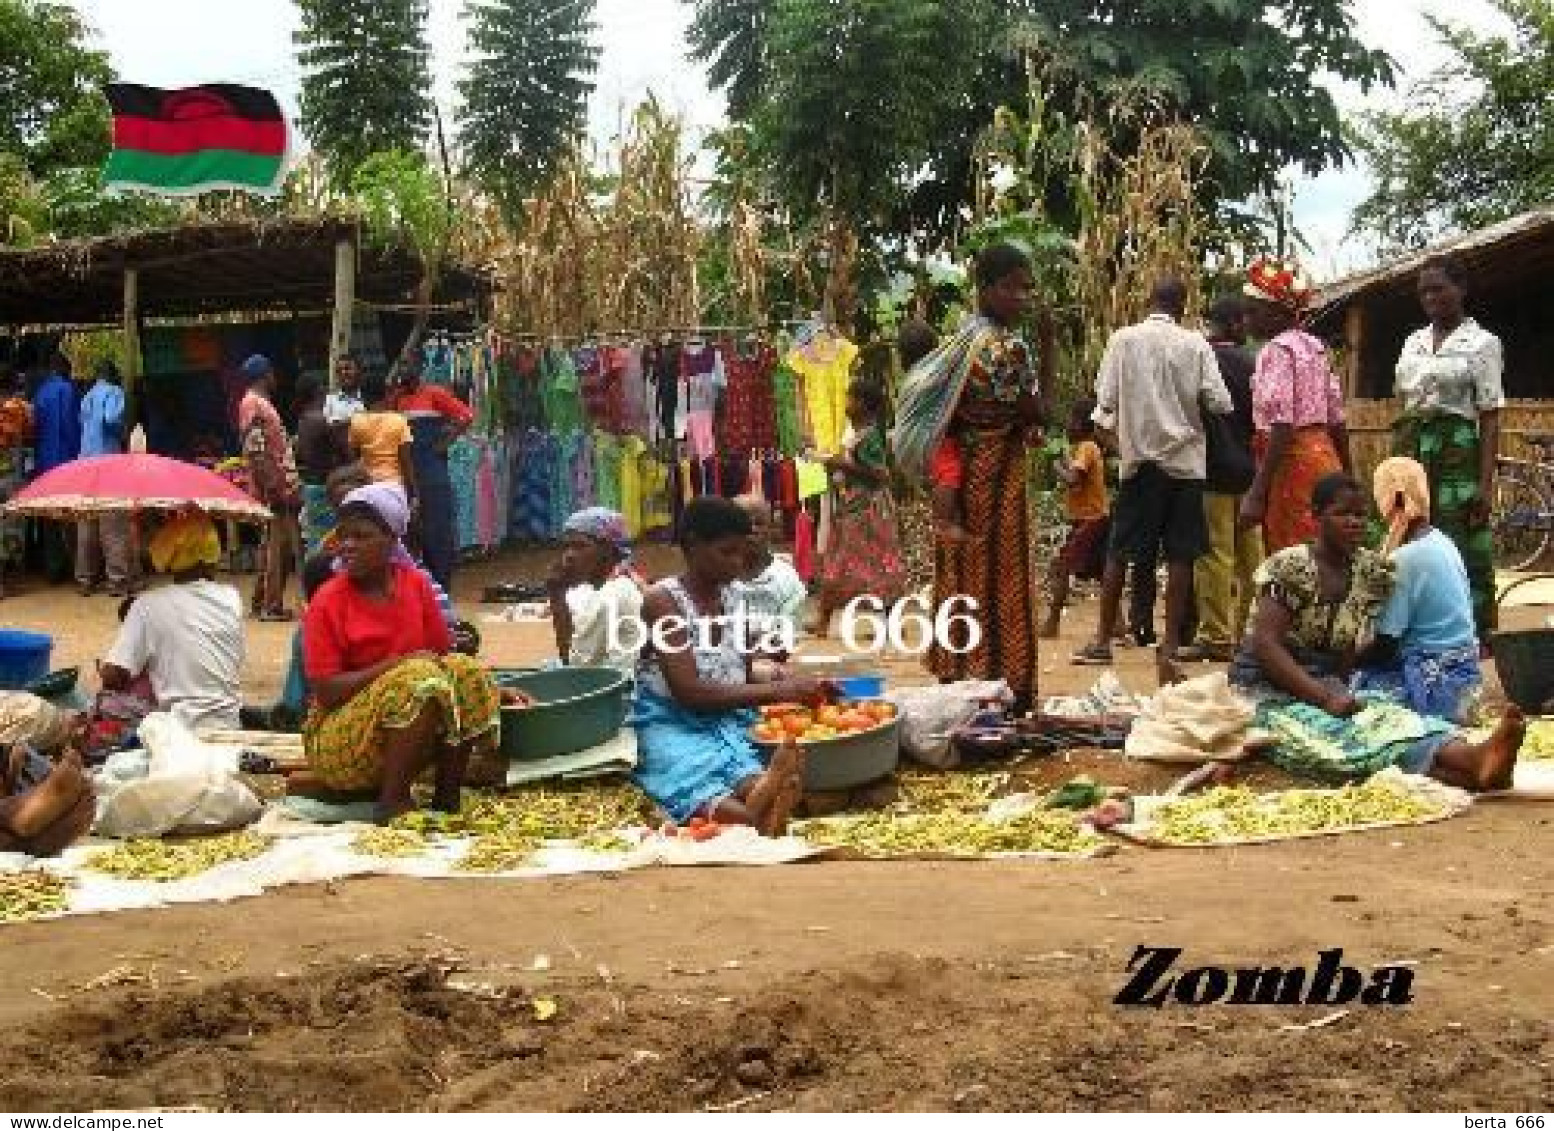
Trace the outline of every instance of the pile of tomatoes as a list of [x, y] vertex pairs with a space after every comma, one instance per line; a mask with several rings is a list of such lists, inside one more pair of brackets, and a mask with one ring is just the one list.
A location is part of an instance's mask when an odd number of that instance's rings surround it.
[[754, 741], [766, 744], [778, 744], [791, 739], [801, 742], [822, 741], [871, 731], [895, 721], [897, 711], [895, 705], [881, 701], [858, 701], [845, 704], [830, 705], [814, 708], [796, 704], [778, 704], [761, 707], [761, 720], [750, 732]]

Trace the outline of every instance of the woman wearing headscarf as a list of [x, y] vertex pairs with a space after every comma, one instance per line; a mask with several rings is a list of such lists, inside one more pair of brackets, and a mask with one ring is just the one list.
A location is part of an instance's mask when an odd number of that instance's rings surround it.
[[1265, 342], [1258, 355], [1252, 381], [1257, 474], [1243, 501], [1240, 520], [1244, 526], [1262, 526], [1268, 554], [1312, 541], [1319, 526], [1309, 504], [1315, 485], [1326, 476], [1350, 467], [1341, 385], [1329, 362], [1326, 346], [1301, 325], [1317, 294], [1296, 265], [1265, 259], [1252, 265], [1245, 288], [1248, 324], [1254, 337]]
[[473, 659], [452, 652], [452, 637], [429, 584], [403, 551], [402, 540], [411, 519], [405, 496], [396, 485], [376, 484], [350, 492], [339, 509], [337, 541], [341, 572], [323, 585], [307, 608], [303, 642], [306, 674], [313, 704], [303, 729], [305, 754], [316, 783], [337, 794], [376, 790], [379, 820], [388, 821], [414, 807], [410, 786], [423, 771], [434, 768], [434, 807], [456, 813], [471, 757], [494, 750], [499, 726], [499, 696], [492, 679]]
[[1435, 258], [1421, 267], [1417, 286], [1420, 303], [1431, 322], [1408, 337], [1396, 367], [1396, 387], [1404, 410], [1393, 428], [1393, 453], [1417, 460], [1424, 467], [1432, 492], [1432, 522], [1456, 544], [1469, 574], [1476, 631], [1482, 643], [1494, 629], [1496, 612], [1494, 554], [1490, 515], [1500, 431], [1500, 413], [1505, 404], [1502, 342], [1465, 313], [1465, 277], [1459, 264], [1450, 258]]
[[620, 513], [598, 506], [575, 512], [563, 525], [562, 552], [547, 580], [558, 654], [569, 667], [612, 667], [633, 678], [639, 650], [631, 646], [638, 637], [644, 587], [631, 565], [632, 549], [625, 519]]
[[1482, 682], [1468, 570], [1454, 542], [1431, 524], [1430, 486], [1423, 466], [1413, 459], [1394, 457], [1381, 462], [1374, 475], [1374, 500], [1388, 530], [1383, 550], [1391, 559], [1394, 571], [1393, 589], [1376, 622], [1376, 639], [1361, 660], [1357, 689], [1387, 692], [1421, 714], [1461, 723]]
[[214, 580], [221, 553], [219, 536], [212, 520], [201, 512], [186, 512], [161, 525], [147, 547], [155, 570], [171, 575], [172, 584], [138, 596], [127, 609], [120, 632], [99, 669], [105, 692], [127, 694], [142, 676], [148, 681], [158, 709], [169, 712], [190, 729], [237, 729], [240, 725], [240, 678], [245, 655], [241, 596], [234, 588]]

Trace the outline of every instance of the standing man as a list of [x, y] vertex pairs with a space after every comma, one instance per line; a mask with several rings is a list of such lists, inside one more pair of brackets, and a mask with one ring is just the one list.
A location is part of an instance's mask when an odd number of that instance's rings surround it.
[[[70, 361], [61, 353], [54, 352], [33, 399], [35, 430], [35, 473], [41, 475], [76, 459], [80, 453], [81, 421], [77, 392], [72, 382]], [[42, 519], [39, 527], [43, 546], [46, 572], [51, 583], [58, 584], [68, 580], [71, 570], [71, 551], [64, 524]]]
[[366, 410], [366, 404], [362, 394], [363, 374], [359, 361], [352, 355], [346, 353], [337, 360], [335, 372], [335, 391], [328, 394], [323, 405], [324, 418], [329, 425], [336, 428], [345, 428], [355, 415]]
[[1107, 346], [1097, 383], [1096, 423], [1115, 432], [1122, 461], [1096, 638], [1074, 655], [1075, 663], [1109, 665], [1127, 566], [1160, 548], [1167, 563], [1166, 632], [1157, 652], [1157, 672], [1162, 685], [1180, 681], [1177, 654], [1188, 617], [1193, 564], [1209, 547], [1202, 497], [1207, 464], [1204, 413], [1228, 414], [1234, 407], [1212, 350], [1203, 336], [1178, 325], [1186, 306], [1187, 287], [1178, 277], [1164, 276], [1151, 290], [1151, 314], [1141, 323], [1116, 330]]
[[469, 429], [475, 418], [471, 409], [445, 388], [424, 384], [417, 361], [404, 362], [398, 385], [387, 406], [407, 418], [412, 433], [412, 455], [422, 557], [429, 572], [442, 588], [452, 594], [452, 579], [458, 550], [454, 519], [454, 501], [447, 455], [452, 444]]
[[1251, 381], [1256, 362], [1246, 348], [1246, 307], [1238, 296], [1228, 295], [1217, 300], [1209, 310], [1206, 335], [1234, 405], [1234, 412], [1210, 424], [1207, 476], [1204, 505], [1210, 547], [1194, 566], [1194, 587], [1198, 631], [1194, 644], [1181, 650], [1178, 657], [1187, 662], [1229, 663], [1242, 636], [1252, 596], [1254, 575], [1264, 556], [1261, 527], [1242, 527], [1238, 521], [1242, 498], [1255, 479], [1254, 432]]
[[[132, 545], [130, 516], [126, 511], [81, 519], [77, 527], [76, 556], [76, 578], [81, 596], [94, 593], [106, 575], [109, 596], [122, 598], [130, 593], [136, 582], [136, 557]], [[80, 456], [84, 458], [122, 454], [125, 449], [125, 422], [126, 400], [117, 366], [106, 359], [97, 368], [93, 385], [82, 400], [80, 408]]]
[[296, 397], [298, 415], [294, 454], [301, 485], [301, 528], [304, 560], [317, 551], [336, 524], [336, 515], [327, 490], [327, 482], [333, 472], [351, 462], [351, 453], [342, 430], [329, 423], [322, 379], [316, 376], [306, 376], [298, 383]]
[[237, 425], [255, 497], [273, 512], [264, 537], [263, 568], [251, 602], [255, 616], [264, 621], [290, 621], [295, 616], [285, 605], [285, 591], [293, 565], [300, 559], [300, 481], [282, 420], [273, 403], [276, 390], [275, 371], [269, 358], [256, 354], [243, 363], [241, 372], [249, 387], [239, 404]]

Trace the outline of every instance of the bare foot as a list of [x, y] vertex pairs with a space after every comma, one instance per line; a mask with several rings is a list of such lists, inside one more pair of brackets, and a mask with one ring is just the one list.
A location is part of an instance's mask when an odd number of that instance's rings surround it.
[[1524, 714], [1516, 706], [1510, 706], [1492, 733], [1479, 747], [1481, 759], [1477, 772], [1477, 783], [1479, 791], [1488, 792], [1510, 789], [1513, 784], [1514, 770], [1520, 748], [1525, 738], [1527, 726]]
[[969, 540], [969, 534], [960, 523], [940, 523], [935, 526], [936, 536], [942, 541], [959, 544]]
[[776, 838], [785, 835], [794, 812], [803, 798], [804, 791], [801, 777], [794, 776], [783, 782], [766, 813], [760, 817], [759, 832], [764, 836]]

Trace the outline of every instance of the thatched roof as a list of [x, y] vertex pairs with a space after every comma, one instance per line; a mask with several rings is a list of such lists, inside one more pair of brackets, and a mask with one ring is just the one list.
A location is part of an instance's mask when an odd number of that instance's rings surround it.
[[[0, 325], [67, 325], [112, 324], [121, 321], [124, 269], [134, 267], [139, 273], [139, 309], [144, 317], [179, 317], [239, 311], [284, 310], [326, 310], [333, 303], [336, 243], [347, 238], [358, 245], [357, 299], [380, 305], [409, 304], [420, 275], [419, 263], [407, 252], [374, 248], [361, 239], [356, 223], [345, 219], [287, 220], [201, 223], [110, 237], [58, 243], [32, 249], [0, 251]], [[488, 280], [470, 269], [454, 268], [445, 273], [439, 302], [462, 302], [488, 292]]]
[[1469, 276], [1471, 291], [1479, 292], [1488, 284], [1495, 287], [1514, 286], [1518, 278], [1547, 278], [1554, 267], [1554, 204], [1449, 240], [1387, 264], [1345, 278], [1323, 288], [1320, 319], [1326, 320], [1357, 300], [1412, 298], [1418, 270], [1431, 256], [1449, 254], [1460, 262]]

